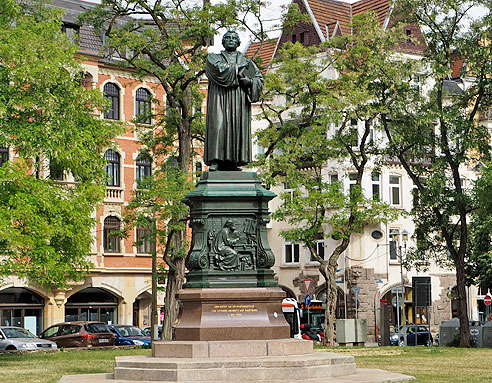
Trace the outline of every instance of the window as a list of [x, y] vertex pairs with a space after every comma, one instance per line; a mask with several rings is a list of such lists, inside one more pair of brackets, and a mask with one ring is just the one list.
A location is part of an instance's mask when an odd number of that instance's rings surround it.
[[151, 238], [151, 233], [150, 229], [141, 227], [137, 227], [136, 231], [137, 247], [137, 252], [143, 254], [147, 254], [152, 252], [155, 247], [153, 245]]
[[297, 39], [297, 35], [296, 34], [292, 34], [292, 43], [296, 43]]
[[330, 174], [329, 176], [330, 180], [330, 184], [333, 185], [335, 184], [339, 181], [338, 174]]
[[4, 163], [8, 162], [9, 158], [9, 150], [7, 147], [1, 146], [0, 147], [0, 165], [1, 167]]
[[305, 42], [305, 32], [301, 32], [299, 36], [299, 42], [302, 44], [306, 43]]
[[290, 198], [292, 201], [294, 194], [295, 189], [291, 187], [288, 183], [284, 183], [283, 185], [284, 191], [285, 193], [289, 193], [290, 194]]
[[357, 183], [357, 173], [349, 173], [349, 190], [351, 191]]
[[380, 177], [381, 179], [380, 173], [376, 172], [373, 172], [371, 176], [372, 182], [372, 199], [376, 201], [381, 200], [381, 196]]
[[137, 184], [139, 184], [147, 177], [151, 176], [151, 160], [149, 156], [147, 155], [142, 154], [137, 157], [136, 164], [136, 180]]
[[401, 177], [397, 175], [390, 175], [389, 177], [390, 191], [390, 204], [393, 205], [401, 205]]
[[295, 264], [299, 262], [299, 244], [293, 243], [286, 243], [285, 246], [285, 264]]
[[412, 42], [411, 38], [412, 40], [412, 33], [411, 29], [405, 29], [406, 39], [407, 37], [407, 42], [411, 43]]
[[78, 43], [79, 41], [80, 31], [80, 27], [77, 25], [66, 23], [65, 22], [62, 26], [62, 31], [72, 43]]
[[116, 232], [120, 230], [120, 221], [117, 217], [111, 216], [104, 219], [104, 227], [103, 231], [104, 239], [104, 251], [107, 252], [117, 253], [120, 252], [120, 239], [118, 233]]
[[417, 74], [414, 74], [411, 79], [410, 84], [411, 88], [414, 89], [414, 90], [416, 94], [420, 94], [421, 84], [421, 76]]
[[151, 95], [149, 91], [143, 88], [138, 88], [136, 92], [136, 117], [138, 122], [146, 124], [151, 124]]
[[52, 159], [49, 164], [49, 174], [50, 179], [55, 180], [63, 181], [64, 179], [64, 170], [62, 166], [56, 161]]
[[351, 119], [350, 124], [351, 125], [348, 130], [348, 141], [350, 145], [354, 147], [358, 145], [358, 124], [356, 119]]
[[104, 118], [109, 119], [119, 120], [120, 116], [119, 115], [120, 91], [118, 86], [113, 83], [106, 83], [103, 89], [105, 99], [106, 97], [110, 101], [110, 105], [107, 111], [104, 112]]
[[120, 155], [116, 152], [110, 149], [105, 152], [105, 159], [107, 162], [106, 168], [106, 172], [108, 175], [108, 179], [106, 183], [107, 186], [120, 186]]
[[[318, 236], [317, 245], [316, 243], [317, 248], [316, 249], [317, 253], [320, 258], [325, 259], [325, 250], [323, 234], [319, 232]], [[311, 257], [310, 261], [312, 262], [316, 262], [317, 260], [311, 252]]]

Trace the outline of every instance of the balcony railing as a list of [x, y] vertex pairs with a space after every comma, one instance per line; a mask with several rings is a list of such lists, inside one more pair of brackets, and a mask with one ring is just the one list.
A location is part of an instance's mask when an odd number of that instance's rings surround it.
[[105, 202], [110, 202], [123, 203], [124, 201], [124, 196], [123, 189], [119, 188], [113, 188], [107, 187], [106, 189]]

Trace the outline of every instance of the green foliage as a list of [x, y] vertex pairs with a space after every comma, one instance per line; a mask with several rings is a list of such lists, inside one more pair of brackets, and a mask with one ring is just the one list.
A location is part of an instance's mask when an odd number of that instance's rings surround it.
[[[7, 255], [0, 264], [0, 275], [15, 274], [46, 286], [63, 287], [70, 280], [79, 280], [90, 266], [89, 257], [93, 239], [90, 230], [93, 226], [92, 213], [102, 197], [104, 176], [104, 162], [100, 152], [110, 144], [110, 139], [121, 131], [120, 126], [110, 125], [94, 116], [94, 112], [104, 106], [102, 95], [97, 91], [87, 90], [80, 85], [83, 72], [73, 57], [76, 49], [61, 32], [60, 13], [46, 8], [42, 2], [25, 3], [3, 0], [0, 5], [0, 145], [12, 148], [25, 162], [15, 160], [3, 166], [0, 172], [0, 217], [2, 253]], [[67, 186], [41, 177], [49, 159], [62, 168], [66, 174], [72, 174], [77, 182]]]
[[[424, 62], [420, 70], [421, 76], [433, 87], [428, 95], [419, 95], [410, 109], [406, 103], [395, 103], [388, 115], [386, 126], [390, 144], [390, 152], [400, 159], [415, 185], [413, 213], [417, 225], [415, 235], [418, 247], [408, 254], [417, 262], [430, 257], [442, 265], [453, 263], [457, 268], [474, 250], [468, 234], [470, 219], [476, 209], [486, 205], [473, 189], [487, 180], [483, 178], [477, 185], [469, 180], [464, 185], [462, 181], [465, 171], [471, 172], [473, 165], [490, 160], [490, 135], [486, 126], [478, 122], [478, 113], [490, 107], [492, 100], [492, 71], [490, 37], [490, 15], [476, 20], [467, 28], [463, 21], [469, 13], [471, 5], [481, 4], [486, 7], [486, 2], [468, 2], [457, 0], [447, 2], [429, 1], [418, 2], [411, 0], [399, 2], [399, 10], [404, 17], [404, 22], [414, 22], [422, 28], [427, 44]], [[473, 81], [461, 91], [450, 91], [445, 81], [451, 72], [451, 68], [455, 61], [465, 57], [466, 69], [462, 75]]]
[[[403, 61], [395, 62], [390, 58], [400, 34], [392, 31], [387, 33], [381, 29], [374, 15], [365, 14], [355, 20], [353, 35], [332, 39], [329, 43], [316, 47], [305, 47], [300, 44], [286, 43], [279, 52], [275, 69], [266, 75], [262, 118], [266, 118], [270, 125], [258, 134], [258, 142], [267, 149], [265, 156], [258, 159], [268, 184], [284, 183], [295, 192], [282, 194], [283, 204], [272, 214], [275, 219], [287, 221], [295, 227], [283, 234], [289, 239], [303, 243], [312, 250], [321, 232], [335, 233], [346, 239], [334, 253], [333, 263], [348, 244], [351, 234], [361, 232], [365, 225], [388, 221], [397, 217], [397, 212], [381, 201], [365, 197], [361, 185], [363, 175], [373, 169], [367, 169], [371, 156], [382, 152], [379, 143], [369, 139], [369, 129], [381, 129], [380, 119], [397, 97], [409, 87], [406, 83], [411, 65]], [[355, 185], [349, 190], [344, 190], [340, 182], [331, 182], [325, 172], [326, 166], [333, 166], [346, 162], [357, 175]], [[351, 120], [363, 121], [364, 126], [363, 133], [360, 137], [351, 127]]]

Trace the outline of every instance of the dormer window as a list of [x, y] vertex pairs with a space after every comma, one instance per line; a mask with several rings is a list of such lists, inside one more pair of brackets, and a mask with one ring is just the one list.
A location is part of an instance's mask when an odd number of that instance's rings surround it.
[[411, 29], [405, 29], [405, 33], [408, 44], [409, 43], [413, 42], [412, 41], [412, 33]]
[[294, 34], [292, 36], [292, 43], [296, 43], [297, 41], [297, 36], [298, 35]]
[[306, 43], [305, 42], [305, 32], [301, 32], [299, 36], [299, 42], [302, 44]]
[[74, 24], [64, 23], [62, 26], [62, 31], [72, 43], [78, 43], [80, 35], [80, 26]]

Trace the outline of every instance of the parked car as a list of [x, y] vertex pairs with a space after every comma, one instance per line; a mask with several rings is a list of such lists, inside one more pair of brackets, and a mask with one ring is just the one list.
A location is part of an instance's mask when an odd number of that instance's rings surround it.
[[42, 350], [57, 349], [57, 344], [51, 341], [42, 339], [39, 338], [26, 329], [19, 327], [5, 326], [0, 328], [0, 351], [21, 350]]
[[[151, 326], [147, 326], [143, 328], [142, 331], [145, 335], [150, 337], [151, 335]], [[162, 325], [159, 325], [158, 328], [158, 339], [162, 339]]]
[[115, 337], [108, 327], [108, 325], [102, 322], [84, 322], [65, 322], [54, 325], [48, 328], [40, 334], [40, 338], [48, 339], [56, 342], [58, 347], [86, 347], [109, 346], [114, 345], [114, 339]]
[[143, 333], [143, 331], [136, 326], [128, 325], [114, 324], [116, 325], [110, 325], [108, 326], [115, 336], [115, 346], [124, 345], [150, 345], [151, 341], [150, 337]]
[[432, 346], [433, 342], [433, 339], [431, 334], [426, 326], [418, 325], [408, 325], [404, 326], [400, 326], [400, 329], [390, 334], [390, 344], [394, 346], [404, 346], [404, 338], [403, 334], [406, 333], [407, 341], [407, 346], [423, 345], [428, 346]]

